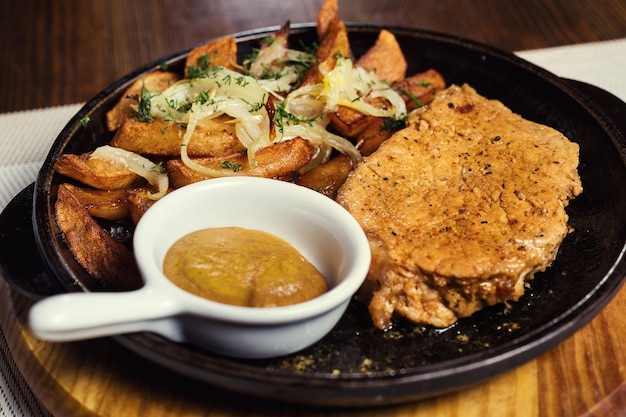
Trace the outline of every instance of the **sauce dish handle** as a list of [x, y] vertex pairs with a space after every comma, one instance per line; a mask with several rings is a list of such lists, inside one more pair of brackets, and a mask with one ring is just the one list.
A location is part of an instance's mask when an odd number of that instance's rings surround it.
[[162, 319], [169, 319], [181, 312], [179, 306], [167, 295], [144, 287], [136, 291], [107, 293], [73, 293], [52, 296], [35, 303], [29, 312], [29, 326], [36, 336], [41, 339], [51, 341], [70, 341], [142, 331], [159, 331], [160, 326], [167, 330]]

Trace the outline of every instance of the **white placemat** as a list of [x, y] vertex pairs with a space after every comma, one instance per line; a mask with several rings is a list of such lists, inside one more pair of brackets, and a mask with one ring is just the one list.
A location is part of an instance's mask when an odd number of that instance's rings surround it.
[[544, 68], [561, 77], [572, 79], [589, 83], [608, 91], [626, 102], [626, 38], [610, 41], [590, 43], [519, 52], [515, 54], [526, 60]]
[[[67, 122], [81, 108], [80, 104], [5, 114], [0, 114], [0, 212], [15, 195], [34, 180], [51, 144]], [[519, 56], [560, 76], [592, 84], [611, 92], [626, 102], [626, 38], [618, 40], [519, 52]], [[11, 355], [4, 336], [0, 329], [0, 417], [49, 417], [48, 413], [38, 402], [19, 374]]]

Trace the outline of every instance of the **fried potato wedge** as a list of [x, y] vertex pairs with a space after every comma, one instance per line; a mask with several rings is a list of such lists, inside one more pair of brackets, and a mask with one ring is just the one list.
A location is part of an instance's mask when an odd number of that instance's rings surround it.
[[347, 57], [351, 56], [351, 52], [349, 42], [346, 26], [342, 20], [335, 18], [330, 21], [326, 32], [316, 52], [316, 58], [317, 64], [312, 67], [304, 76], [301, 85], [310, 85], [322, 82], [323, 78], [323, 74], [328, 72], [335, 67], [338, 57], [342, 56]]
[[317, 35], [319, 40], [323, 39], [327, 32], [331, 21], [335, 20], [339, 18], [339, 11], [338, 0], [325, 0], [319, 11], [317, 19]]
[[218, 39], [192, 49], [188, 54], [185, 65], [185, 77], [195, 76], [198, 71], [202, 71], [211, 67], [220, 66], [230, 69], [235, 69], [237, 66], [237, 44], [235, 38], [231, 36]]
[[[399, 93], [405, 102], [407, 107], [407, 112], [427, 104], [432, 101], [436, 92], [444, 89], [446, 85], [442, 76], [436, 71], [432, 69], [404, 79], [400, 82], [394, 83], [392, 87]], [[330, 126], [341, 135], [353, 139], [358, 137], [371, 124], [375, 124], [382, 125], [384, 121], [377, 117], [365, 115], [357, 110], [343, 106], [339, 106], [336, 112], [330, 114]], [[371, 135], [372, 129], [364, 135]]]
[[[285, 178], [294, 172], [308, 164], [315, 152], [315, 147], [306, 140], [299, 137], [288, 141], [282, 142], [260, 149], [255, 155], [256, 165], [250, 167], [246, 153], [242, 152], [228, 156], [222, 157], [196, 159], [195, 162], [213, 169], [223, 171], [228, 175], [253, 176], [271, 178]], [[167, 169], [171, 184], [175, 189], [186, 185], [214, 177], [192, 170], [180, 160], [176, 159], [167, 162]]]
[[131, 188], [126, 193], [127, 205], [130, 217], [134, 224], [137, 224], [143, 215], [157, 200], [147, 197], [150, 192], [149, 188]]
[[404, 54], [394, 35], [390, 32], [384, 29], [379, 32], [379, 35], [374, 45], [363, 55], [356, 61], [356, 65], [375, 73], [380, 80], [386, 80], [389, 84], [401, 81], [406, 77], [407, 63]]
[[287, 58], [288, 43], [290, 32], [290, 22], [288, 21], [281, 26], [279, 30], [274, 33], [263, 42], [255, 59], [244, 61], [244, 65], [248, 67], [248, 72], [255, 77], [260, 79], [268, 76], [272, 74], [276, 74], [290, 62]]
[[[157, 118], [150, 122], [141, 122], [133, 118], [127, 118], [124, 122], [111, 141], [111, 145], [133, 152], [151, 155], [170, 156], [175, 157], [181, 155], [180, 148], [186, 130], [183, 126]], [[196, 127], [187, 148], [188, 155], [192, 157], [211, 157], [227, 155], [245, 150], [245, 148], [237, 138], [235, 132], [235, 125], [219, 119], [215, 121], [204, 121]]]
[[427, 104], [432, 101], [436, 92], [446, 88], [446, 84], [442, 75], [434, 69], [430, 69], [406, 78], [402, 81], [394, 84], [391, 86], [399, 93], [406, 103], [407, 107], [407, 112]]
[[299, 177], [295, 182], [298, 185], [313, 189], [324, 195], [334, 200], [339, 189], [346, 179], [353, 168], [350, 157], [346, 155], [340, 154], [331, 159], [327, 162], [318, 166]]
[[128, 202], [126, 194], [126, 190], [100, 190], [96, 189], [79, 187], [69, 184], [63, 185], [82, 203], [90, 216], [104, 219], [112, 221], [117, 221], [130, 217]]
[[71, 251], [76, 259], [87, 271], [107, 288], [118, 290], [130, 290], [139, 288], [142, 284], [137, 266], [133, 255], [124, 245], [111, 237], [88, 213], [82, 202], [72, 192], [65, 184], [61, 184], [58, 189], [57, 200], [55, 204], [55, 211], [57, 222]]
[[57, 160], [53, 168], [55, 172], [100, 190], [118, 190], [127, 188], [141, 180], [141, 177], [130, 170], [122, 164], [97, 159], [89, 157], [91, 153], [86, 153], [81, 155], [67, 154], [61, 155]]
[[172, 72], [156, 71], [147, 74], [140, 79], [136, 80], [125, 92], [116, 105], [106, 113], [106, 125], [109, 131], [114, 131], [118, 129], [127, 118], [136, 116], [137, 113], [134, 106], [137, 106], [143, 86], [151, 93], [161, 93], [180, 79], [180, 75]]
[[357, 110], [344, 106], [339, 105], [336, 112], [330, 114], [329, 126], [336, 132], [345, 137], [352, 139], [356, 138], [367, 125], [378, 117], [367, 115]]
[[357, 146], [362, 156], [368, 156], [378, 149], [379, 146], [386, 140], [393, 135], [394, 131], [385, 127], [387, 122], [385, 119], [377, 118], [369, 123], [360, 133], [357, 139]]

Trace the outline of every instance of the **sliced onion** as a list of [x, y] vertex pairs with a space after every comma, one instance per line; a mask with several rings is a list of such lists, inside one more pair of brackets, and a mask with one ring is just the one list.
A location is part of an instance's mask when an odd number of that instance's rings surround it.
[[[212, 68], [205, 78], [180, 81], [151, 99], [151, 111], [154, 116], [188, 125], [181, 145], [181, 160], [193, 170], [213, 177], [235, 175], [227, 170], [217, 170], [200, 165], [189, 158], [187, 148], [198, 123], [204, 120], [226, 115], [232, 118], [236, 136], [247, 150], [250, 166], [256, 164], [254, 156], [257, 151], [276, 142], [301, 137], [310, 141], [318, 146], [318, 151], [310, 164], [326, 162], [332, 148], [349, 156], [355, 165], [361, 160], [361, 153], [349, 140], [327, 131], [328, 115], [337, 110], [338, 106], [346, 106], [372, 116], [401, 118], [406, 116], [406, 107], [400, 95], [376, 77], [374, 73], [357, 66], [349, 58], [339, 58], [335, 68], [325, 73], [322, 83], [304, 86], [293, 91], [284, 98], [284, 109], [295, 117], [284, 117], [278, 136], [270, 138], [270, 121], [265, 104], [269, 93], [279, 100], [283, 100], [280, 93], [294, 82], [295, 69], [285, 65], [283, 76], [275, 80], [258, 80], [222, 67]], [[279, 42], [262, 50], [259, 63], [253, 63], [251, 68], [255, 74], [263, 71], [263, 65], [269, 65], [278, 59], [297, 60], [301, 52], [287, 49], [285, 44]], [[368, 103], [367, 98], [373, 99], [383, 97], [389, 102], [388, 108], [379, 108]], [[180, 110], [180, 104], [185, 104], [184, 111]]]
[[158, 166], [148, 159], [136, 153], [122, 149], [106, 145], [95, 149], [90, 156], [91, 158], [109, 161], [123, 165], [131, 171], [141, 176], [147, 180], [149, 184], [158, 189], [156, 193], [148, 192], [148, 197], [155, 200], [164, 196], [168, 190], [169, 182], [167, 174], [161, 171]]
[[325, 144], [350, 157], [354, 166], [363, 159], [357, 148], [348, 140], [340, 136], [331, 133], [319, 125], [315, 124], [310, 125], [306, 124], [298, 124], [284, 126], [282, 137], [285, 140], [289, 140], [297, 137], [301, 137], [319, 145], [320, 144]]
[[[369, 115], [380, 117], [391, 117], [400, 118], [406, 116], [406, 106], [399, 94], [382, 81], [373, 73], [355, 65], [350, 58], [339, 58], [335, 67], [324, 75], [323, 84], [323, 90], [320, 95], [326, 102], [326, 112], [336, 111], [339, 105], [349, 107]], [[363, 99], [367, 97], [375, 98], [380, 97], [387, 98], [393, 108], [390, 109], [382, 109], [369, 104]]]

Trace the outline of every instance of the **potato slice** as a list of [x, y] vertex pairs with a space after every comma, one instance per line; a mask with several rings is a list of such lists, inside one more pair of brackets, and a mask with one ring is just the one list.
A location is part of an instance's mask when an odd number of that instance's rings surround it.
[[206, 44], [197, 47], [191, 50], [187, 57], [185, 67], [185, 78], [194, 78], [211, 67], [220, 66], [230, 69], [237, 69], [237, 44], [235, 38], [231, 36], [214, 40]]
[[143, 215], [157, 200], [148, 197], [150, 190], [146, 188], [131, 188], [126, 193], [127, 204], [130, 217], [135, 225], [137, 224]]
[[357, 147], [363, 156], [371, 155], [384, 141], [391, 137], [395, 130], [387, 128], [387, 123], [389, 123], [390, 119], [376, 118], [362, 130], [357, 139]]
[[109, 131], [114, 131], [120, 128], [122, 124], [127, 118], [136, 116], [137, 113], [134, 107], [138, 104], [143, 86], [151, 93], [159, 93], [165, 90], [181, 78], [178, 74], [171, 72], [156, 71], [147, 74], [140, 79], [136, 80], [125, 92], [122, 97], [114, 107], [106, 113], [106, 124]]
[[68, 154], [64, 154], [59, 157], [55, 163], [53, 169], [58, 173], [100, 190], [118, 190], [128, 188], [135, 183], [141, 180], [141, 177], [130, 170], [122, 164], [91, 158], [89, 152], [81, 155]]
[[310, 85], [322, 82], [323, 78], [323, 73], [328, 72], [335, 67], [338, 57], [349, 57], [351, 54], [346, 26], [342, 20], [335, 18], [329, 22], [327, 31], [316, 52], [317, 65], [313, 66], [304, 76], [301, 85]]
[[379, 79], [384, 80], [391, 84], [392, 83], [401, 81], [406, 77], [407, 63], [404, 54], [394, 35], [390, 32], [384, 29], [379, 32], [379, 35], [374, 45], [363, 55], [356, 61], [356, 65], [375, 73]]
[[72, 192], [65, 184], [61, 184], [58, 189], [57, 198], [55, 205], [55, 210], [57, 222], [71, 251], [78, 262], [84, 267], [86, 271], [108, 288], [118, 290], [130, 290], [140, 288], [142, 283], [134, 257], [131, 252], [122, 244], [110, 236], [88, 213], [82, 202]]
[[398, 83], [394, 83], [392, 86], [401, 96], [404, 99], [407, 106], [407, 112], [427, 104], [432, 101], [436, 92], [446, 88], [446, 84], [444, 79], [439, 72], [433, 69], [428, 70], [411, 76]]
[[[180, 148], [185, 132], [185, 127], [156, 117], [152, 122], [141, 122], [133, 118], [128, 118], [124, 122], [111, 141], [111, 145], [133, 152], [152, 155], [171, 156], [181, 156]], [[245, 148], [237, 138], [235, 134], [235, 125], [219, 119], [214, 121], [207, 120], [197, 125], [187, 147], [187, 154], [192, 157], [211, 157], [227, 155], [245, 150]]]
[[288, 43], [290, 32], [290, 22], [288, 21], [280, 27], [281, 28], [263, 41], [258, 53], [254, 59], [244, 61], [244, 65], [249, 73], [256, 78], [262, 79], [273, 76], [280, 73], [283, 68], [289, 64], [287, 57]]
[[[281, 142], [261, 149], [255, 154], [256, 166], [250, 167], [247, 154], [243, 152], [223, 157], [195, 159], [195, 162], [213, 169], [223, 171], [229, 175], [237, 175], [284, 179], [295, 171], [305, 166], [311, 160], [315, 151], [314, 146], [304, 139], [300, 138], [295, 138], [289, 141]], [[175, 189], [186, 185], [214, 177], [192, 170], [179, 159], [167, 161], [167, 167], [170, 183]]]
[[67, 189], [83, 204], [90, 216], [104, 219], [112, 221], [118, 221], [129, 217], [128, 201], [126, 195], [126, 190], [105, 190], [91, 189], [79, 187], [69, 184], [63, 184]]
[[299, 185], [315, 190], [324, 195], [334, 200], [338, 190], [344, 182], [353, 168], [350, 157], [346, 155], [340, 154], [331, 159], [327, 162], [318, 166], [299, 177], [295, 182]]
[[334, 20], [339, 18], [339, 11], [338, 0], [325, 0], [319, 11], [317, 19], [317, 31], [318, 39], [323, 39], [327, 33], [330, 22]]
[[348, 138], [352, 139], [356, 138], [367, 125], [378, 117], [367, 115], [357, 110], [343, 106], [338, 106], [337, 111], [330, 114], [330, 118], [329, 127], [341, 135]]

